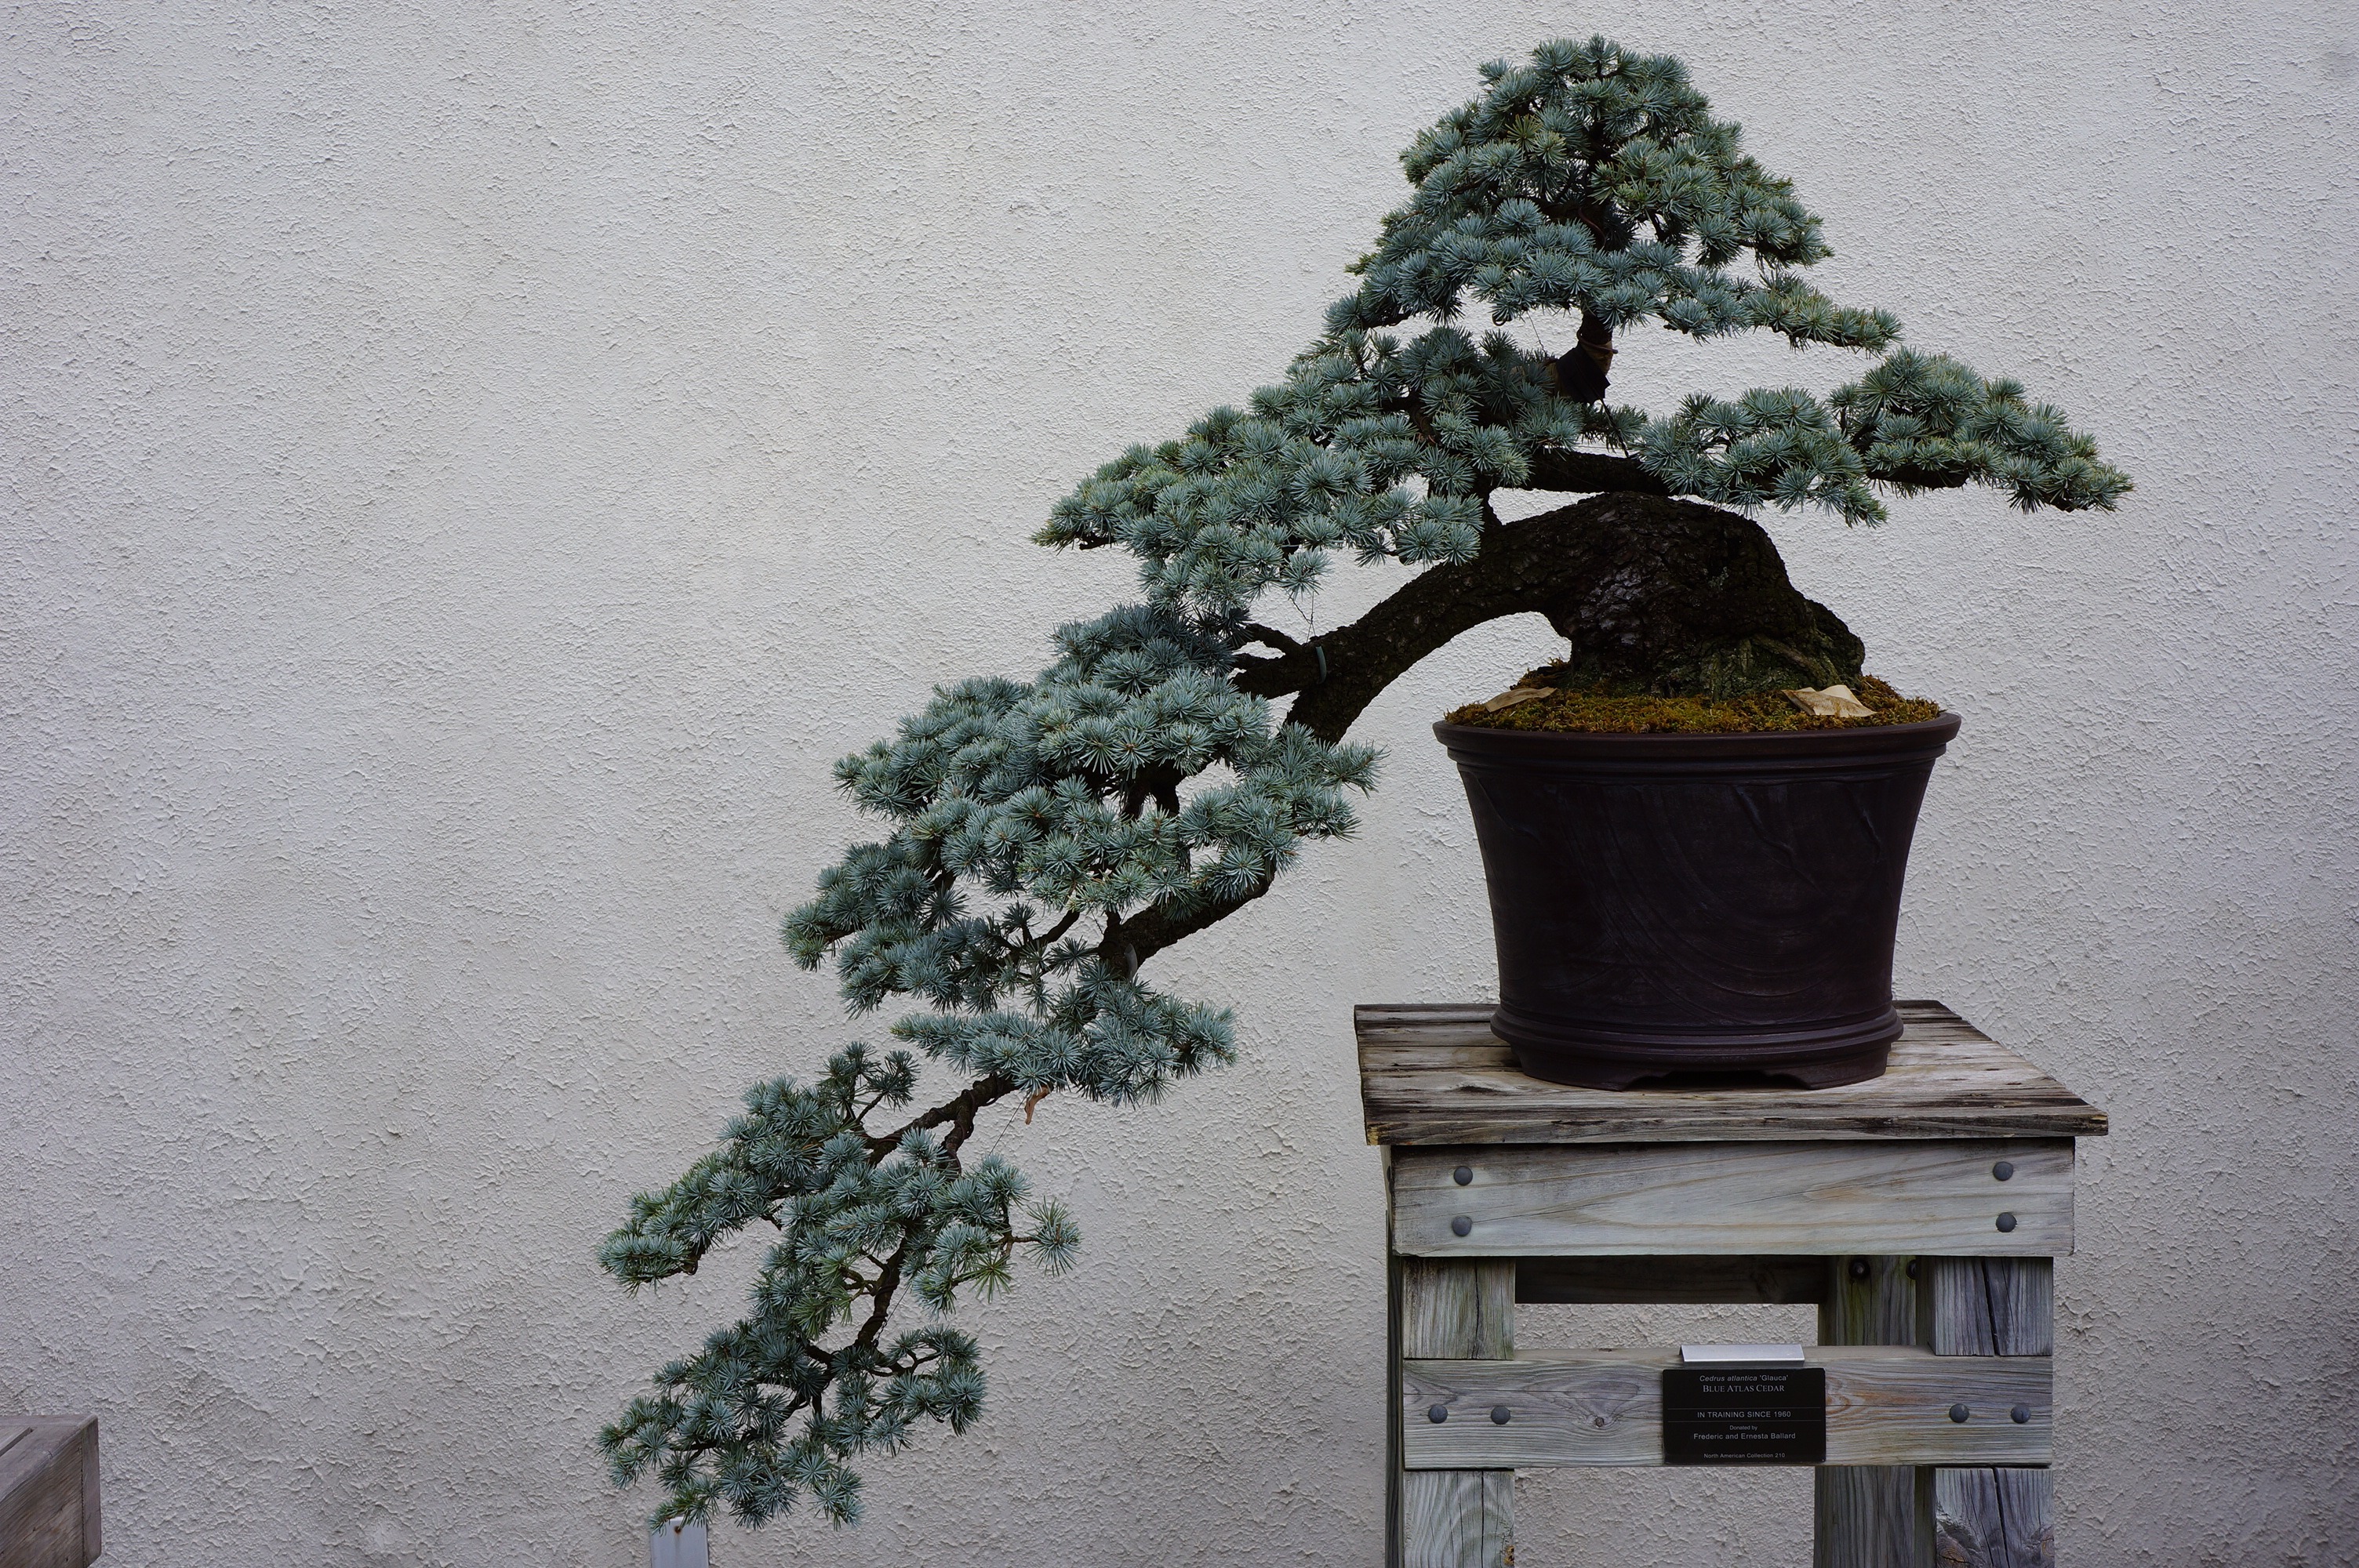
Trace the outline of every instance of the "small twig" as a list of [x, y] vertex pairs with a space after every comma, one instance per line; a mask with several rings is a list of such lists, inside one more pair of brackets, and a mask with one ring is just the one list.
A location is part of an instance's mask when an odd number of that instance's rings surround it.
[[1028, 1095], [1024, 1101], [1024, 1119], [1027, 1126], [1032, 1124], [1035, 1108], [1054, 1091], [1049, 1087], [1042, 1087]]

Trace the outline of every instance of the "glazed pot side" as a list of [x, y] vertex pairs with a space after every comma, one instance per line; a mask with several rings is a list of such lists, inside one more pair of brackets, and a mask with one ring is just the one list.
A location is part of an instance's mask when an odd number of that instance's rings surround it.
[[1528, 1074], [1558, 1081], [1614, 1089], [1666, 1075], [1762, 1075], [1823, 1087], [1881, 1075], [1901, 1026], [1891, 999], [1892, 956], [1908, 855], [1930, 772], [1961, 721], [1950, 713], [1920, 724], [1730, 736], [1573, 734], [1435, 726], [1462, 774], [1485, 867], [1496, 939], [1500, 1003], [1493, 1026]]

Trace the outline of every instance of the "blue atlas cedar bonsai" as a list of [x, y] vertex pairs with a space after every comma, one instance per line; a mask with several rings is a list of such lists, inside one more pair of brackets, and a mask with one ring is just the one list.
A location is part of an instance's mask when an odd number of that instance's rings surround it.
[[[1353, 832], [1347, 792], [1371, 787], [1377, 753], [1344, 738], [1369, 701], [1420, 658], [1479, 622], [1536, 611], [1571, 642], [1564, 670], [1603, 690], [1721, 697], [1861, 677], [1862, 644], [1832, 612], [1794, 590], [1770, 539], [1744, 513], [1818, 505], [1857, 525], [1883, 521], [1882, 494], [1982, 482], [2027, 509], [2109, 507], [2129, 484], [2058, 411], [1948, 358], [1903, 349], [1891, 314], [1834, 304], [1800, 276], [1828, 254], [1817, 219], [1716, 120], [1678, 61], [1592, 39], [1483, 67], [1484, 91], [1419, 135], [1402, 157], [1414, 193], [1352, 269], [1359, 279], [1280, 384], [1206, 416], [1179, 439], [1128, 450], [1054, 506], [1042, 543], [1135, 553], [1145, 600], [1059, 631], [1054, 662], [1029, 682], [984, 676], [944, 687], [893, 737], [838, 763], [839, 784], [888, 831], [850, 849], [784, 925], [788, 947], [806, 968], [833, 956], [850, 1011], [912, 1006], [889, 1026], [905, 1049], [842, 1048], [815, 1078], [755, 1085], [722, 1143], [668, 1188], [637, 1196], [600, 1260], [630, 1287], [694, 1271], [712, 1247], [749, 1224], [775, 1229], [744, 1317], [669, 1367], [601, 1437], [619, 1485], [651, 1471], [665, 1491], [655, 1515], [770, 1519], [802, 1497], [839, 1523], [859, 1515], [858, 1455], [897, 1450], [930, 1422], [964, 1431], [985, 1402], [976, 1345], [950, 1317], [961, 1296], [1007, 1286], [1019, 1256], [1052, 1273], [1071, 1265], [1081, 1238], [1072, 1218], [1003, 1159], [963, 1155], [984, 1108], [1064, 1090], [1117, 1105], [1154, 1098], [1176, 1079], [1233, 1058], [1230, 1014], [1155, 990], [1144, 971], [1156, 954], [1258, 898], [1303, 842]], [[1664, 416], [1603, 400], [1617, 334], [1647, 321], [1701, 339], [1755, 330], [1884, 356], [1826, 399], [1792, 388], [1690, 397]], [[1310, 594], [1334, 551], [1425, 568], [1355, 622], [1301, 643], [1251, 619], [1265, 596]], [[1528, 316], [1578, 321], [1575, 347], [1560, 357], [1453, 324], [1471, 301], [1498, 327]], [[1496, 490], [1577, 492], [1589, 499], [1510, 524], [1491, 507]], [[914, 1111], [921, 1055], [959, 1075], [959, 1091]]]

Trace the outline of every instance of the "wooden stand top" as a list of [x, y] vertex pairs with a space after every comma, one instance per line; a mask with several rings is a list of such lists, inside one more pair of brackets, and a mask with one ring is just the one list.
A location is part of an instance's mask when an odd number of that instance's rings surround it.
[[1858, 1084], [1818, 1090], [1776, 1086], [1606, 1091], [1550, 1083], [1519, 1072], [1509, 1047], [1489, 1031], [1490, 1005], [1426, 1004], [1357, 1007], [1354, 1017], [1368, 1142], [1386, 1145], [1469, 1145], [1735, 1141], [2077, 1137], [2105, 1134], [2107, 1116], [2025, 1059], [1993, 1041], [1937, 1001], [1898, 1001], [1904, 1029], [1885, 1076]]

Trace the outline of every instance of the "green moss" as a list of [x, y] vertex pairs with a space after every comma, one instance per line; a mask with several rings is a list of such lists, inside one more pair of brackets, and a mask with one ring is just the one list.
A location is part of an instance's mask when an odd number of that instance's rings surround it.
[[[1630, 733], [1746, 733], [1858, 728], [1927, 721], [1942, 711], [1936, 701], [1905, 697], [1883, 680], [1864, 676], [1849, 683], [1860, 701], [1873, 710], [1873, 717], [1850, 719], [1812, 717], [1779, 692], [1754, 692], [1723, 697], [1616, 694], [1603, 684], [1559, 687], [1551, 696], [1529, 699], [1494, 712], [1477, 702], [1446, 714], [1449, 723], [1507, 730]], [[1552, 665], [1528, 673], [1518, 685], [1553, 687], [1566, 667]]]

